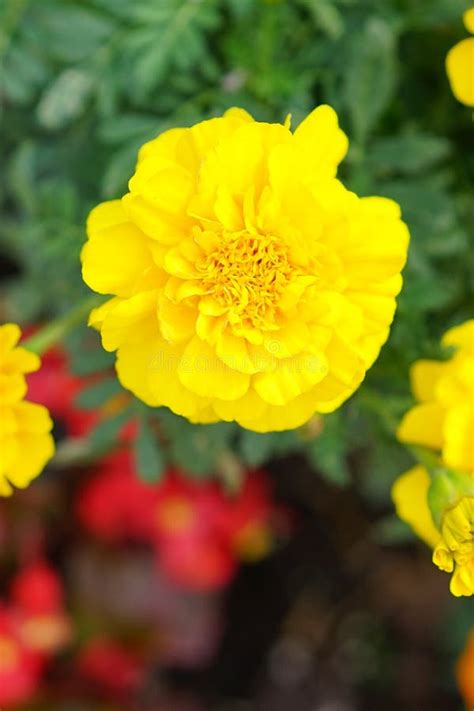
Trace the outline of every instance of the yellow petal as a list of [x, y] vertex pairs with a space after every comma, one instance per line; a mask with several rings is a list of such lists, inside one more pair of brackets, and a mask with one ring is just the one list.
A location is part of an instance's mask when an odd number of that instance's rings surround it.
[[273, 432], [289, 430], [299, 427], [309, 420], [315, 411], [314, 398], [312, 391], [299, 396], [284, 406], [277, 406], [266, 404], [263, 413], [259, 407], [254, 406], [253, 410], [250, 408], [238, 408], [235, 412], [235, 419], [241, 426], [256, 432]]
[[122, 210], [123, 222], [99, 229], [90, 225], [96, 225], [97, 217], [89, 220], [89, 239], [84, 246], [81, 254], [83, 279], [93, 290], [103, 294], [114, 294], [118, 296], [129, 296], [135, 292], [146, 274], [153, 266], [150, 252], [147, 247], [147, 237], [133, 224], [127, 221]]
[[446, 68], [452, 91], [456, 98], [462, 103], [468, 106], [474, 106], [474, 38], [467, 38], [454, 46], [448, 53], [446, 60]]
[[92, 309], [89, 315], [88, 321], [88, 325], [100, 331], [102, 326], [103, 322], [110, 311], [122, 301], [117, 297], [113, 297], [100, 306]]
[[314, 170], [318, 175], [332, 177], [336, 174], [338, 165], [347, 153], [348, 145], [348, 139], [339, 127], [337, 114], [330, 106], [321, 105], [308, 115], [298, 127], [294, 134], [294, 141], [308, 161], [312, 163]]
[[398, 439], [404, 443], [419, 445], [435, 449], [439, 449], [442, 445], [443, 439], [443, 426], [445, 415], [445, 411], [439, 404], [430, 402], [421, 404], [414, 407], [406, 413], [401, 422], [398, 429], [397, 434]]
[[250, 379], [248, 375], [229, 368], [216, 354], [215, 350], [196, 336], [188, 345], [184, 351], [181, 361], [178, 367], [178, 375], [182, 384], [194, 393], [203, 397], [212, 398], [216, 397], [226, 400], [234, 400], [243, 396], [246, 392], [249, 386]]
[[410, 369], [410, 378], [412, 391], [416, 399], [421, 402], [428, 402], [435, 399], [436, 384], [443, 373], [446, 365], [442, 362], [431, 360], [424, 360], [422, 359], [415, 362]]
[[142, 341], [155, 336], [159, 333], [157, 314], [158, 294], [157, 290], [138, 294], [128, 299], [121, 300], [106, 315], [101, 327], [101, 331], [103, 347], [109, 351], [113, 351], [125, 342], [131, 342]]
[[6, 374], [0, 373], [0, 404], [3, 405], [14, 403], [22, 399], [25, 395], [27, 391], [27, 384], [23, 374]]
[[142, 145], [138, 155], [138, 161], [140, 162], [152, 156], [157, 155], [164, 157], [170, 162], [176, 160], [176, 149], [179, 141], [187, 131], [187, 129], [181, 128], [173, 128], [162, 133], [157, 137]]
[[474, 34], [474, 7], [473, 7], [466, 9], [463, 15], [463, 22], [467, 30], [472, 34]]
[[219, 358], [231, 368], [240, 372], [249, 374], [253, 374], [265, 369], [269, 360], [268, 355], [265, 358], [265, 350], [252, 348], [245, 339], [236, 336], [229, 330], [225, 330], [218, 336], [216, 346], [216, 352]]
[[[47, 433], [39, 434], [22, 434], [20, 441], [20, 445], [21, 449], [19, 455], [9, 469], [7, 475], [10, 482], [19, 488], [26, 488], [32, 480], [41, 474], [47, 462], [51, 459], [54, 454], [55, 449], [53, 437]], [[26, 451], [29, 456], [24, 456]]]
[[260, 397], [270, 405], [282, 406], [286, 405], [300, 395], [312, 389], [315, 384], [323, 379], [328, 371], [328, 365], [324, 356], [320, 354], [303, 353], [289, 358], [275, 360], [274, 370], [254, 375], [252, 382], [253, 386]]
[[448, 330], [444, 335], [442, 339], [442, 344], [447, 347], [451, 346], [460, 347], [467, 350], [468, 353], [474, 353], [474, 319], [471, 319], [463, 323]]
[[463, 471], [469, 471], [474, 472], [474, 402], [460, 402], [455, 408], [450, 408], [445, 417], [443, 431], [444, 436], [443, 455], [443, 460], [447, 466]]
[[22, 347], [17, 347], [3, 359], [3, 368], [6, 369], [23, 373], [29, 373], [37, 371], [41, 365], [41, 361], [38, 355]]
[[181, 303], [177, 304], [172, 302], [163, 295], [160, 299], [158, 313], [161, 333], [166, 340], [172, 343], [180, 343], [190, 339], [195, 332], [196, 316], [196, 310], [189, 307]]
[[15, 347], [20, 339], [21, 335], [21, 330], [17, 324], [11, 323], [7, 323], [0, 326], [0, 358], [3, 359], [7, 353]]
[[51, 431], [53, 423], [47, 408], [42, 405], [26, 401], [22, 401], [14, 406], [14, 411], [17, 421], [19, 431], [23, 433], [36, 434], [42, 434]]
[[392, 498], [396, 507], [398, 516], [410, 526], [420, 538], [434, 549], [442, 538], [433, 521], [427, 499], [428, 490], [431, 482], [429, 475], [425, 468], [421, 466], [416, 466], [398, 477], [392, 488]]

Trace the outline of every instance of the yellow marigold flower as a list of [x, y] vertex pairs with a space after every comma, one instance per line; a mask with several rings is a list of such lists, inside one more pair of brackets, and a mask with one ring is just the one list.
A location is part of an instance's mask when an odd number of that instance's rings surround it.
[[430, 475], [424, 467], [417, 466], [399, 476], [392, 489], [392, 495], [399, 517], [412, 527], [416, 534], [434, 549], [433, 562], [442, 570], [452, 573], [450, 589], [454, 596], [469, 596], [474, 594], [474, 496], [459, 496], [453, 505], [446, 507], [442, 513], [440, 527], [435, 524], [428, 502], [431, 483]]
[[433, 561], [440, 569], [453, 573], [450, 586], [451, 592], [457, 596], [474, 594], [474, 320], [470, 320], [446, 332], [442, 340], [443, 345], [456, 349], [447, 361], [422, 360], [415, 362], [411, 372], [412, 389], [419, 403], [405, 414], [398, 431], [398, 437], [402, 442], [430, 448], [440, 455], [440, 469], [433, 481], [425, 467], [418, 466], [403, 474], [395, 483], [392, 492], [398, 515], [427, 543], [434, 548]]
[[23, 400], [27, 390], [25, 374], [35, 371], [40, 367], [40, 360], [38, 356], [17, 345], [22, 332], [16, 324], [4, 324], [0, 328], [0, 496], [9, 496], [12, 492], [11, 484], [24, 489], [34, 478], [40, 474], [46, 463], [54, 454], [54, 442], [51, 434], [52, 422], [46, 407]]
[[474, 319], [447, 331], [442, 340], [442, 344], [448, 347], [455, 347], [455, 352], [448, 361], [421, 360], [412, 365], [411, 376], [412, 388], [415, 396], [419, 403], [404, 416], [397, 432], [399, 440], [405, 443], [424, 446], [440, 452], [443, 465], [456, 470], [474, 472]]
[[[446, 68], [451, 88], [456, 98], [462, 103], [468, 106], [474, 106], [474, 37], [463, 39], [448, 52], [446, 59]], [[463, 20], [467, 30], [472, 34], [474, 33], [474, 6], [465, 12], [463, 16]]]
[[397, 204], [383, 197], [358, 198], [335, 179], [337, 168], [349, 145], [330, 106], [319, 106], [292, 134], [288, 125], [258, 123], [242, 109], [231, 109], [222, 117], [204, 121], [188, 129], [169, 130], [143, 146], [127, 193], [122, 199], [103, 203], [92, 211], [88, 220], [88, 241], [82, 251], [83, 278], [94, 291], [114, 297], [91, 313], [90, 324], [100, 330], [105, 350], [117, 351], [117, 373], [122, 384], [150, 406], [165, 406], [195, 422], [234, 421], [255, 431], [283, 430], [300, 426], [316, 412], [331, 412], [356, 390], [387, 338], [402, 280], [400, 272], [405, 262], [409, 236]]

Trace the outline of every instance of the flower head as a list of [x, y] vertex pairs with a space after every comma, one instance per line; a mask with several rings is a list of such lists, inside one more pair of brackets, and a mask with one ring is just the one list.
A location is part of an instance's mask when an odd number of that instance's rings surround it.
[[82, 252], [83, 278], [93, 290], [114, 297], [92, 312], [89, 322], [101, 331], [104, 348], [117, 351], [117, 373], [122, 384], [150, 406], [165, 405], [194, 422], [233, 421], [259, 432], [299, 427], [317, 411], [331, 412], [356, 390], [388, 335], [407, 251], [408, 235], [397, 204], [385, 198], [358, 198], [335, 178], [338, 164], [347, 152], [347, 138], [339, 128], [335, 112], [328, 106], [319, 106], [291, 133], [288, 125], [257, 123], [244, 110], [232, 109], [222, 116], [188, 128], [167, 131], [141, 148], [136, 169], [124, 198], [96, 206], [88, 218], [88, 240]]
[[63, 608], [63, 591], [62, 584], [55, 570], [44, 561], [39, 560], [28, 565], [19, 572], [13, 580], [7, 604], [0, 603], [0, 704], [3, 709], [23, 703], [31, 702], [41, 682], [42, 675], [49, 660], [70, 639], [71, 623]]
[[392, 489], [392, 495], [399, 517], [411, 526], [418, 536], [434, 549], [433, 562], [441, 570], [451, 573], [450, 592], [456, 597], [474, 595], [474, 497], [460, 495], [453, 505], [444, 507], [439, 525], [434, 520], [429, 506], [431, 479], [427, 470], [421, 466], [416, 466], [398, 477]]
[[36, 477], [40, 474], [48, 460], [54, 455], [54, 442], [51, 434], [52, 422], [46, 407], [23, 400], [27, 390], [25, 374], [38, 370], [40, 363], [38, 356], [17, 345], [21, 335], [19, 327], [15, 324], [0, 325], [0, 447], [2, 454], [0, 465], [0, 495], [7, 496], [12, 493], [12, 484], [23, 489]]
[[27, 647], [21, 637], [19, 622], [15, 611], [0, 604], [0, 703], [2, 708], [31, 701], [39, 685], [42, 669], [42, 661], [35, 652]]
[[[474, 106], [474, 36], [463, 40], [456, 44], [448, 53], [446, 60], [446, 69], [451, 88], [457, 100], [468, 106]], [[463, 18], [464, 24], [467, 30], [472, 34], [474, 33], [474, 7], [465, 11]]]
[[452, 356], [447, 361], [419, 360], [412, 367], [411, 374], [412, 388], [418, 403], [405, 414], [398, 429], [398, 439], [405, 443], [424, 446], [440, 452], [443, 465], [456, 470], [474, 472], [474, 320], [469, 320], [463, 324], [451, 329], [443, 336], [442, 345], [454, 348]]
[[474, 325], [473, 319], [445, 333], [443, 345], [455, 347], [455, 351], [447, 361], [418, 361], [412, 368], [412, 385], [415, 396], [420, 402], [405, 414], [397, 434], [402, 442], [423, 446], [434, 450], [440, 457], [440, 469], [434, 471], [433, 479], [425, 467], [417, 466], [398, 478], [391, 493], [399, 516], [409, 524], [422, 539], [434, 548], [433, 561], [440, 569], [452, 573], [450, 589], [455, 596], [474, 595]]

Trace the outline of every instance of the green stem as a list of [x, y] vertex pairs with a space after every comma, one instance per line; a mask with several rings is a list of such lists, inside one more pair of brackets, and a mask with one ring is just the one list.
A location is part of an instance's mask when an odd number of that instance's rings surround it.
[[63, 316], [59, 317], [46, 325], [23, 343], [24, 347], [38, 355], [41, 355], [59, 341], [63, 339], [68, 332], [85, 320], [91, 310], [99, 305], [101, 300], [99, 296], [93, 296], [81, 302], [68, 313]]
[[440, 468], [441, 464], [440, 457], [435, 452], [424, 447], [414, 445], [410, 445], [406, 447], [413, 455], [416, 460], [427, 469], [430, 473]]

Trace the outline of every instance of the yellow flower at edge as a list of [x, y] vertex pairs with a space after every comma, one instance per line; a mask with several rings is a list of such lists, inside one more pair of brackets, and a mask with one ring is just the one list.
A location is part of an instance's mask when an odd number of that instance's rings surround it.
[[[446, 332], [442, 340], [443, 345], [456, 349], [447, 361], [420, 360], [413, 365], [411, 373], [412, 389], [419, 403], [406, 413], [399, 426], [398, 439], [404, 443], [426, 447], [440, 455], [440, 466], [447, 468], [446, 478], [457, 495], [443, 506], [438, 527], [433, 519], [429, 504], [428, 493], [432, 484], [430, 475], [424, 467], [417, 466], [399, 477], [393, 486], [392, 495], [399, 516], [429, 545], [434, 548], [433, 561], [440, 569], [453, 573], [450, 586], [451, 592], [457, 596], [474, 594], [474, 342], [474, 320], [470, 320]], [[463, 476], [468, 485], [462, 488], [459, 483]], [[461, 476], [455, 478], [455, 472], [460, 472]]]
[[122, 199], [103, 203], [92, 211], [87, 222], [88, 240], [82, 251], [83, 279], [94, 291], [114, 297], [90, 314], [90, 324], [101, 331], [104, 349], [117, 352], [117, 371], [121, 384], [150, 406], [165, 406], [196, 423], [235, 421], [252, 431], [276, 431], [299, 427], [317, 412], [332, 412], [357, 389], [387, 338], [401, 285], [409, 238], [398, 204], [382, 197], [359, 198], [336, 179], [337, 168], [349, 145], [330, 106], [319, 106], [292, 133], [287, 125], [259, 123], [242, 109], [231, 109], [221, 116], [190, 127], [169, 130], [143, 146], [127, 193]]
[[39, 370], [40, 360], [38, 356], [17, 345], [21, 335], [19, 327], [15, 324], [0, 325], [0, 496], [9, 496], [12, 492], [12, 484], [23, 489], [36, 477], [40, 474], [47, 462], [54, 455], [54, 442], [51, 434], [52, 422], [46, 407], [23, 400], [28, 390], [24, 374]]
[[474, 472], [474, 319], [447, 331], [442, 340], [443, 346], [456, 348], [453, 354], [447, 361], [419, 360], [413, 365], [411, 371], [412, 390], [419, 403], [409, 410], [402, 419], [397, 434], [399, 440], [404, 443], [423, 446], [440, 452], [443, 465], [454, 470]]
[[457, 597], [474, 595], [474, 496], [460, 496], [453, 506], [447, 507], [443, 514], [440, 529], [435, 524], [428, 503], [428, 493], [431, 481], [428, 471], [423, 466], [416, 466], [398, 477], [392, 489], [392, 497], [399, 517], [408, 524], [421, 539], [434, 549], [433, 561], [441, 570], [452, 573], [450, 584], [451, 593]]
[[[448, 53], [446, 59], [446, 69], [453, 94], [462, 103], [468, 106], [474, 106], [474, 36], [463, 40], [456, 44]], [[474, 32], [474, 6], [464, 12], [463, 19], [466, 28], [472, 35]]]

